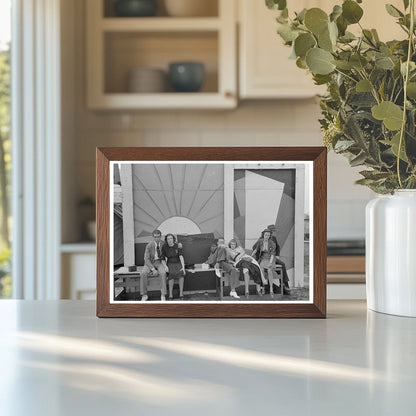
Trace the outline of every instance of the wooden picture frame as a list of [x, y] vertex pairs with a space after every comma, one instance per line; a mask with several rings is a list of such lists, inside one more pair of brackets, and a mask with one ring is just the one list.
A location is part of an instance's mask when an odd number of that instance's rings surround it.
[[[137, 147], [133, 148], [96, 148], [97, 251], [97, 317], [142, 317], [237, 318], [326, 318], [326, 276], [327, 150], [323, 147], [242, 147], [238, 148], [214, 147], [195, 148], [191, 147], [164, 148]], [[115, 275], [114, 256], [114, 208], [118, 202], [115, 190], [118, 186], [114, 181], [115, 170], [123, 172], [139, 168], [134, 176], [144, 191], [152, 194], [143, 184], [142, 171], [148, 166], [157, 169], [173, 170], [190, 168], [195, 169], [205, 165], [218, 170], [218, 176], [223, 175], [223, 186], [217, 191], [223, 193], [223, 238], [234, 238], [236, 234], [235, 227], [242, 217], [237, 217], [235, 205], [238, 175], [244, 175], [245, 184], [255, 175], [263, 175], [294, 168], [296, 173], [296, 184], [291, 187], [298, 193], [291, 206], [293, 211], [292, 217], [304, 219], [292, 229], [287, 241], [296, 243], [293, 230], [311, 236], [310, 241], [302, 241], [303, 247], [310, 246], [300, 254], [294, 249], [293, 260], [302, 266], [302, 271], [294, 266], [293, 280], [300, 276], [299, 285], [293, 288], [303, 295], [306, 289], [303, 281], [307, 279], [307, 295], [299, 300], [285, 301], [282, 287], [281, 298], [263, 302], [222, 298], [224, 283], [220, 278], [221, 302], [212, 294], [213, 301], [142, 302], [138, 299], [120, 301], [116, 296], [115, 282], [121, 280]], [[129, 215], [125, 208], [122, 222], [125, 265], [131, 255], [131, 232], [136, 237], [144, 234], [136, 230], [137, 226], [135, 222], [126, 229]], [[259, 216], [251, 214], [254, 206], [246, 196], [245, 227], [251, 226], [252, 221], [267, 217], [262, 210], [262, 199], [256, 201]], [[126, 207], [140, 205], [144, 198], [135, 203], [129, 193], [125, 193], [122, 202]], [[274, 189], [266, 194], [257, 194], [255, 188], [244, 185], [244, 195], [273, 195]], [[133, 196], [133, 186], [123, 180], [123, 192], [130, 192]], [[306, 208], [310, 214], [309, 234], [303, 232], [307, 217]], [[310, 258], [309, 269], [304, 267], [305, 252]], [[276, 213], [281, 211], [283, 194], [279, 194], [280, 198]], [[202, 178], [197, 186], [195, 193], [202, 189]], [[303, 182], [298, 182], [298, 169], [302, 174]], [[193, 175], [183, 173], [183, 182]], [[248, 242], [249, 228], [244, 231]], [[282, 184], [285, 193], [287, 184]], [[270, 280], [269, 288], [274, 288]], [[157, 229], [160, 222], [155, 221]], [[172, 190], [176, 189], [172, 181]], [[159, 183], [164, 183], [159, 176]], [[144, 206], [137, 208], [144, 211]], [[131, 189], [126, 191], [127, 184]], [[283, 286], [283, 277], [280, 282]]]

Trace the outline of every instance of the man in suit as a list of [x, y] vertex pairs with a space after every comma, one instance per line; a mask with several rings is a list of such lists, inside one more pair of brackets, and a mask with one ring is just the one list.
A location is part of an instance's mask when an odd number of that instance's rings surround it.
[[153, 240], [146, 245], [144, 257], [144, 266], [141, 275], [140, 283], [142, 296], [141, 301], [148, 301], [147, 288], [149, 275], [154, 276], [161, 276], [161, 301], [166, 301], [166, 270], [162, 262], [162, 251], [163, 243], [161, 240], [161, 230], [154, 230], [152, 234]]

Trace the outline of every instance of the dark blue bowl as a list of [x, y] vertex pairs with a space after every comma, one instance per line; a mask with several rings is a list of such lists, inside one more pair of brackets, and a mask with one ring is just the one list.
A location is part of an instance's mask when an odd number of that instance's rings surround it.
[[122, 17], [147, 17], [156, 15], [157, 9], [157, 4], [156, 0], [119, 0], [114, 4], [115, 15]]
[[174, 90], [178, 92], [196, 92], [200, 90], [204, 82], [205, 78], [205, 69], [203, 63], [197, 62], [183, 61], [185, 62], [174, 62], [169, 65], [169, 79]]

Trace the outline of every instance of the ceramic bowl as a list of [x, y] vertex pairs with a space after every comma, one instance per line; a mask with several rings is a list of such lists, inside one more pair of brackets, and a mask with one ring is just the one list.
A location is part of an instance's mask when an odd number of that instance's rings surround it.
[[218, 16], [217, 7], [217, 0], [165, 0], [165, 7], [168, 15], [174, 17], [187, 17], [210, 16]]
[[123, 17], [147, 17], [156, 15], [157, 9], [157, 4], [156, 0], [118, 0], [114, 5], [114, 9], [116, 16]]
[[174, 62], [169, 65], [169, 79], [173, 89], [178, 92], [196, 92], [200, 90], [204, 82], [205, 78], [205, 69], [203, 63], [199, 62], [183, 61], [185, 62]]
[[137, 68], [130, 71], [128, 78], [128, 91], [132, 93], [161, 93], [167, 91], [167, 75], [165, 71], [160, 69], [146, 68]]

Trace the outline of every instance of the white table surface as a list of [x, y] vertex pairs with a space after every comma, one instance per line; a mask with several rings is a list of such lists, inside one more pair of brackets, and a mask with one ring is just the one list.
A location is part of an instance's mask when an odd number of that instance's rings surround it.
[[416, 415], [416, 319], [378, 314], [367, 310], [363, 301], [329, 301], [327, 320], [183, 319], [99, 319], [95, 317], [95, 303], [87, 301], [0, 301], [0, 416], [97, 415], [266, 415], [412, 415]]

